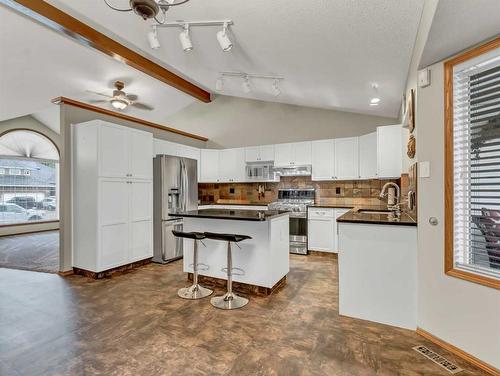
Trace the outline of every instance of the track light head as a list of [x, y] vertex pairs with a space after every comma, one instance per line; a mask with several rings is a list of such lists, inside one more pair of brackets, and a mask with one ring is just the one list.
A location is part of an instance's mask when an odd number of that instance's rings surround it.
[[147, 38], [151, 49], [155, 50], [160, 48], [160, 43], [158, 37], [157, 29], [156, 26], [153, 26], [152, 30], [147, 34]]
[[249, 78], [247, 75], [244, 79], [242, 86], [244, 92], [246, 93], [250, 93], [251, 89], [250, 82], [249, 83]]
[[189, 28], [189, 24], [185, 24], [184, 26], [184, 30], [179, 34], [179, 39], [183, 48], [184, 52], [189, 52], [193, 50], [193, 46], [190, 37]]
[[216, 82], [216, 86], [215, 86], [217, 91], [222, 91], [223, 87], [223, 80], [221, 76], [220, 78], [218, 78]]
[[223, 28], [223, 30], [218, 32], [217, 35], [217, 39], [219, 43], [221, 48], [224, 52], [228, 52], [232, 49], [233, 45], [227, 34], [228, 27], [228, 23], [224, 23]]
[[276, 97], [280, 95], [281, 93], [281, 91], [279, 87], [279, 80], [277, 79], [276, 78], [273, 82], [272, 87], [273, 95]]

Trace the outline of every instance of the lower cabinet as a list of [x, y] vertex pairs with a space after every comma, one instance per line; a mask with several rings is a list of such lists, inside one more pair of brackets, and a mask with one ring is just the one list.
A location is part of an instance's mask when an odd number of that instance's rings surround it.
[[351, 209], [321, 208], [308, 208], [308, 249], [312, 251], [318, 251], [334, 253], [338, 253], [338, 232], [336, 219]]

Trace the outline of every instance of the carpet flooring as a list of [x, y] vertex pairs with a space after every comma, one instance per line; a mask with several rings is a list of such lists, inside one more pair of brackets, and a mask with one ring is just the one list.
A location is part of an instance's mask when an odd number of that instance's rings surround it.
[[0, 237], [0, 267], [52, 273], [57, 273], [59, 269], [59, 231], [44, 232]]

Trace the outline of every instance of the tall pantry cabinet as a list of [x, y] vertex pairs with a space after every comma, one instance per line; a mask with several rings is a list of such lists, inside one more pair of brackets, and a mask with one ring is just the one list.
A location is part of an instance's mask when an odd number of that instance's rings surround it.
[[150, 133], [98, 120], [72, 125], [72, 150], [73, 254], [73, 266], [82, 269], [94, 272], [99, 272], [148, 258], [153, 256], [152, 230], [153, 194], [153, 174], [152, 170], [153, 148], [153, 137]]

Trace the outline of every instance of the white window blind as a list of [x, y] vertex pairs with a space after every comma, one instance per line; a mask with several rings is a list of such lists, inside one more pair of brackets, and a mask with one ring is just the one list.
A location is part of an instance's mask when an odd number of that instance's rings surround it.
[[500, 48], [469, 61], [455, 66], [453, 72], [453, 133], [454, 185], [453, 189], [454, 215], [454, 267], [485, 276], [500, 279]]

